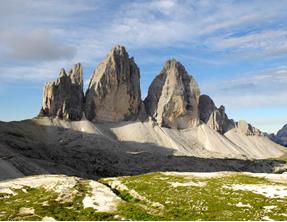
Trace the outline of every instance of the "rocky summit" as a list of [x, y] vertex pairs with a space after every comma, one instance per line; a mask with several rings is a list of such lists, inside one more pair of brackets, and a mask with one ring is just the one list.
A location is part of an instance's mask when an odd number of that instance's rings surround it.
[[200, 91], [197, 82], [188, 74], [183, 65], [174, 59], [171, 59], [166, 62], [163, 68], [158, 76], [156, 76], [148, 90], [148, 94], [144, 102], [147, 112], [160, 126], [172, 128], [183, 129], [195, 126], [199, 124], [198, 105]]
[[45, 84], [42, 105], [39, 116], [57, 117], [61, 119], [68, 120], [81, 120], [83, 113], [84, 96], [83, 93], [83, 71], [82, 67], [80, 63], [78, 63], [67, 74], [64, 69], [61, 69], [59, 77], [56, 81], [52, 82], [48, 82]]
[[140, 79], [140, 74], [139, 69], [133, 58], [129, 58], [128, 54], [123, 46], [116, 46], [111, 50], [103, 61], [96, 68], [90, 81], [86, 96], [85, 113], [88, 120], [97, 121], [118, 122], [124, 120], [136, 119], [140, 108], [141, 102]]
[[199, 106], [200, 120], [207, 124], [209, 126], [213, 129], [223, 134], [229, 130], [235, 127], [235, 123], [232, 119], [228, 119], [228, 117], [225, 112], [225, 107], [221, 105], [219, 108], [216, 107], [212, 99], [207, 95], [201, 95], [199, 99]]
[[261, 136], [264, 134], [261, 131], [245, 121], [241, 120], [237, 122], [236, 121], [235, 126], [239, 131], [248, 136]]

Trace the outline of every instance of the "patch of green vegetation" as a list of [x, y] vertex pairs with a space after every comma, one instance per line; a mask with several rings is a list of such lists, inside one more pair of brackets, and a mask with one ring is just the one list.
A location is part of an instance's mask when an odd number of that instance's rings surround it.
[[[46, 216], [55, 218], [57, 220], [115, 220], [114, 215], [109, 213], [96, 212], [93, 208], [83, 208], [82, 201], [86, 194], [90, 192], [90, 189], [86, 181], [80, 180], [75, 187], [78, 192], [76, 193], [74, 198], [69, 202], [61, 202], [57, 200], [58, 194], [48, 191], [43, 188], [25, 188], [26, 192], [21, 189], [15, 191], [18, 195], [0, 198], [0, 211], [4, 213], [0, 216], [0, 220], [39, 220]], [[33, 215], [19, 215], [19, 211], [21, 207], [32, 208], [36, 211]]]
[[243, 173], [236, 173], [233, 175], [229, 175], [222, 178], [220, 179], [224, 180], [225, 184], [227, 183], [230, 184], [268, 184], [270, 185], [275, 184], [270, 181], [264, 178], [257, 177], [241, 174]]
[[108, 187], [119, 197], [123, 200], [129, 202], [134, 202], [132, 201], [138, 202], [139, 200], [131, 195], [128, 191], [122, 190], [113, 189], [109, 184], [111, 181], [107, 179], [108, 180], [103, 179], [101, 179], [97, 182], [100, 182], [107, 186]]
[[[114, 220], [122, 218], [130, 220], [221, 220], [263, 220], [267, 218], [275, 220], [287, 220], [286, 208], [287, 204], [287, 198], [268, 198], [263, 195], [254, 193], [249, 191], [231, 189], [232, 185], [244, 184], [249, 185], [274, 185], [287, 186], [279, 183], [271, 182], [263, 178], [254, 177], [240, 173], [236, 173], [212, 178], [187, 176], [158, 173], [152, 173], [143, 175], [122, 177], [116, 178], [132, 191], [113, 189], [113, 192], [123, 200], [118, 206], [116, 213], [100, 213], [91, 208], [83, 208], [83, 198], [88, 194], [92, 192], [87, 180], [79, 180], [73, 190], [77, 190], [69, 201], [58, 201], [59, 194], [40, 188], [31, 188], [25, 187], [25, 189], [13, 190], [17, 195], [0, 194], [0, 220], [40, 220], [45, 216], [54, 218], [58, 220]], [[33, 208], [35, 211], [33, 215], [19, 215], [19, 210], [24, 207], [27, 208]], [[108, 186], [112, 180], [108, 179], [101, 179], [100, 182]], [[276, 206], [271, 209], [266, 209], [266, 206]], [[135, 191], [140, 195], [134, 195]], [[115, 215], [120, 215], [116, 219]]]
[[127, 201], [127, 202], [138, 201], [138, 199], [134, 198], [132, 195], [131, 196], [129, 192], [125, 191], [116, 192], [114, 191], [121, 199]]
[[125, 218], [132, 220], [136, 220], [151, 221], [165, 220], [165, 218], [159, 215], [155, 215], [150, 213], [148, 209], [145, 209], [142, 205], [130, 202], [126, 203], [119, 204], [118, 209], [119, 214]]
[[[279, 220], [287, 220], [286, 211], [287, 199], [268, 198], [262, 195], [247, 191], [234, 190], [227, 188], [233, 184], [252, 184], [256, 185], [265, 184], [272, 185], [275, 184], [265, 179], [242, 174], [233, 174], [229, 176], [225, 176], [213, 178], [208, 178], [190, 177], [165, 175], [160, 173], [152, 173], [143, 175], [128, 177], [122, 177], [118, 179], [130, 189], [133, 189], [146, 198], [153, 202], [162, 204], [165, 207], [154, 214], [155, 210], [151, 215], [149, 208], [141, 207], [146, 204], [143, 200], [137, 203], [130, 201], [124, 205], [121, 205], [119, 209], [120, 213], [129, 219], [136, 220], [263, 220], [266, 216], [272, 219]], [[173, 187], [172, 183], [182, 183], [193, 182], [199, 186], [183, 186]], [[277, 206], [271, 210], [264, 209], [264, 206]], [[240, 201], [244, 207], [238, 205]], [[202, 183], [206, 184], [203, 187]]]

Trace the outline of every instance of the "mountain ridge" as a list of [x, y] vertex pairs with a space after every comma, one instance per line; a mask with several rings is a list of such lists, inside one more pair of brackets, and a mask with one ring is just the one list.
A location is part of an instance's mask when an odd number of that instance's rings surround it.
[[275, 134], [269, 134], [268, 137], [273, 141], [283, 146], [287, 147], [287, 124], [286, 124]]
[[[161, 126], [171, 128], [184, 129], [196, 126], [201, 123], [205, 123], [222, 134], [235, 127], [245, 131], [246, 135], [264, 135], [260, 131], [244, 121], [235, 122], [226, 115], [224, 106], [216, 107], [212, 99], [207, 95], [201, 93], [197, 83], [180, 62], [173, 58], [166, 61], [159, 75], [155, 77], [149, 88], [147, 97], [143, 100], [141, 99], [140, 78], [140, 71], [133, 58], [129, 56], [124, 46], [116, 45], [110, 51], [102, 62], [97, 66], [90, 79], [88, 88], [85, 95], [83, 91], [83, 80], [82, 67], [80, 63], [76, 64], [74, 68], [69, 73], [76, 72], [75, 70], [79, 69], [81, 74], [77, 76], [81, 92], [78, 92], [85, 102], [77, 106], [75, 110], [82, 113], [75, 118], [67, 116], [63, 117], [62, 111], [65, 107], [66, 103], [57, 98], [57, 93], [52, 90], [46, 89], [52, 83], [46, 83], [44, 90], [43, 101], [47, 101], [47, 98], [62, 106], [55, 111], [51, 112], [47, 111], [47, 103], [43, 102], [39, 117], [45, 116], [54, 118], [55, 117], [66, 120], [80, 120], [83, 115], [90, 121], [107, 122], [119, 122], [123, 120], [134, 120], [138, 119], [143, 121], [150, 117]], [[65, 72], [62, 68], [58, 79], [53, 83], [60, 88], [69, 88], [66, 83], [62, 83], [61, 80], [65, 76]], [[68, 91], [68, 97], [73, 98], [76, 94]], [[61, 96], [67, 97], [62, 91]]]

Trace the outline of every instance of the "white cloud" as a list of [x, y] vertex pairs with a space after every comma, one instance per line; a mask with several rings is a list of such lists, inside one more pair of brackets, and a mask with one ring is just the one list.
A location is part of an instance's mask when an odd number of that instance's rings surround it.
[[23, 82], [26, 81], [30, 82], [39, 81], [41, 82], [55, 80], [58, 76], [61, 68], [65, 68], [66, 71], [71, 70], [69, 69], [73, 68], [74, 63], [69, 62], [57, 61], [53, 61], [51, 62], [47, 62], [36, 65], [36, 64], [32, 66], [26, 65], [10, 66], [6, 66], [0, 67], [0, 81], [3, 82], [8, 82], [12, 83], [14, 82], [18, 84], [20, 80], [21, 81]]
[[250, 33], [240, 36], [235, 37], [228, 35], [224, 37], [216, 37], [208, 39], [208, 45], [218, 50], [228, 50], [242, 57], [268, 57], [286, 54], [287, 50], [287, 29], [280, 29], [278, 30], [267, 30], [259, 32], [254, 33]]
[[60, 60], [63, 59], [70, 59], [74, 57], [76, 53], [76, 48], [72, 46], [65, 46], [64, 43], [53, 40], [51, 34], [46, 30], [34, 30], [28, 33], [14, 32], [0, 32], [1, 37], [0, 38], [2, 46], [6, 48], [6, 52], [3, 56], [7, 56], [12, 59], [19, 60], [38, 61]]
[[[251, 3], [234, 1], [214, 1], [210, 0], [202, 1], [166, 0], [158, 1], [108, 2], [97, 1], [93, 2], [80, 0], [72, 1], [36, 1], [29, 0], [25, 1], [12, 0], [4, 3], [1, 9], [9, 13], [3, 12], [0, 16], [6, 19], [0, 19], [1, 29], [13, 38], [6, 39], [5, 48], [1, 47], [2, 55], [2, 60], [8, 61], [7, 54], [10, 58], [6, 65], [16, 66], [19, 59], [28, 60], [40, 67], [39, 61], [52, 60], [66, 60], [70, 63], [81, 62], [89, 66], [95, 66], [113, 45], [118, 44], [126, 45], [128, 49], [161, 49], [168, 47], [186, 49], [186, 55], [191, 56], [191, 60], [195, 62], [214, 64], [222, 64], [222, 58], [217, 58], [216, 52], [232, 48], [227, 58], [231, 57], [239, 59], [254, 56], [254, 53], [270, 57], [280, 54], [284, 54], [287, 50], [287, 44], [285, 38], [286, 30], [269, 27], [266, 31], [264, 25], [277, 20], [281, 21], [287, 9], [287, 4], [281, 1], [276, 4], [269, 1], [255, 1]], [[212, 61], [196, 54], [203, 48], [207, 52], [214, 55]], [[245, 33], [245, 28], [252, 30], [252, 26], [260, 27], [260, 31]], [[35, 38], [37, 30], [46, 30], [47, 36], [37, 34], [39, 39]], [[20, 30], [16, 33], [26, 33], [22, 36], [17, 36], [14, 30]], [[240, 33], [241, 37], [234, 37], [236, 33]], [[149, 55], [143, 55], [145, 61]], [[198, 46], [200, 49], [190, 50]]]
[[212, 96], [216, 103], [225, 105], [229, 107], [236, 108], [264, 107], [287, 106], [287, 90], [286, 86], [287, 82], [287, 67], [278, 67], [271, 69], [267, 70], [256, 73], [251, 73], [239, 75], [232, 78], [228, 80], [221, 80], [203, 85], [203, 91]]
[[253, 93], [242, 95], [243, 94], [231, 95], [216, 95], [214, 96], [214, 100], [219, 102], [219, 104], [223, 104], [230, 108], [252, 108], [265, 107], [286, 106], [287, 104], [286, 100], [287, 96], [287, 90], [283, 91], [281, 91], [279, 95], [278, 93], [254, 94]]

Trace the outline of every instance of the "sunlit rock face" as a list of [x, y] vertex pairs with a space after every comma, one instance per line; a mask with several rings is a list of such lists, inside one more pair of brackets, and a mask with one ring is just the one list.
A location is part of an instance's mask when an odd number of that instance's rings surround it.
[[236, 128], [243, 133], [248, 136], [263, 136], [263, 133], [258, 129], [254, 127], [250, 124], [245, 121], [241, 120], [237, 122], [236, 121], [235, 126]]
[[59, 76], [57, 80], [52, 82], [47, 82], [44, 87], [44, 90], [42, 102], [42, 107], [39, 116], [55, 117], [66, 120], [81, 120], [83, 113], [84, 96], [83, 91], [83, 70], [81, 64], [77, 63], [67, 74], [64, 69], [61, 69]]
[[136, 119], [140, 109], [141, 103], [140, 78], [140, 71], [133, 58], [129, 58], [128, 54], [123, 46], [116, 46], [111, 50], [103, 61], [97, 66], [91, 79], [89, 85], [86, 95], [85, 112], [86, 118], [92, 121], [98, 121], [117, 122], [125, 120], [131, 120]]
[[200, 92], [198, 85], [191, 75], [188, 74], [183, 65], [174, 59], [166, 61], [166, 62], [159, 75], [156, 76], [148, 90], [148, 94], [144, 102], [147, 112], [160, 126], [172, 128], [183, 129], [199, 125], [198, 104]]

